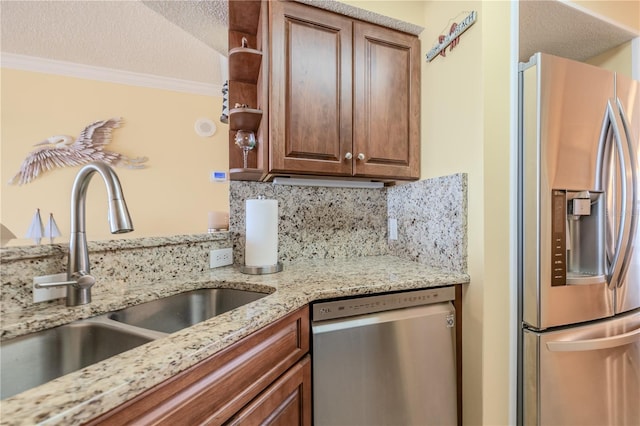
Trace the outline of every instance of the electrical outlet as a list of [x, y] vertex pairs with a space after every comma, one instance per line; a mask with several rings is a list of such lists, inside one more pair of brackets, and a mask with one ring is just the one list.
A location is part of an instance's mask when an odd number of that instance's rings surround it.
[[210, 250], [210, 268], [214, 268], [233, 264], [233, 248], [223, 248], [225, 249]]
[[397, 220], [398, 219], [393, 218], [389, 218], [388, 221], [388, 228], [389, 240], [396, 240], [398, 239]]

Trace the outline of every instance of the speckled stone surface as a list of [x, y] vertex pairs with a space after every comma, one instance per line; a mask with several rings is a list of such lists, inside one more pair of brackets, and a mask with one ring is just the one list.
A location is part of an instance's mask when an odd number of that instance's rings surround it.
[[389, 188], [387, 202], [389, 218], [397, 218], [398, 240], [389, 240], [389, 250], [391, 254], [431, 266], [445, 268], [452, 271], [467, 272], [467, 174], [457, 174], [448, 176], [419, 181], [406, 185], [402, 185]]
[[[198, 235], [184, 235], [169, 237], [145, 238], [88, 242], [91, 274], [98, 279], [92, 290], [94, 297], [104, 293], [121, 292], [126, 284], [137, 280], [152, 281], [174, 276], [183, 272], [202, 272], [209, 269], [209, 249], [231, 247], [230, 233], [226, 232]], [[3, 314], [32, 306], [32, 286], [34, 277], [64, 272], [66, 268], [68, 244], [56, 244], [25, 247], [12, 247], [0, 249], [1, 275], [0, 310]]]
[[128, 282], [121, 293], [107, 293], [95, 298], [90, 307], [69, 308], [51, 305], [33, 312], [24, 309], [21, 315], [14, 314], [10, 320], [3, 319], [3, 333], [16, 334], [24, 330], [21, 323], [29, 321], [31, 330], [48, 326], [62, 317], [66, 320], [94, 315], [131, 304], [193, 289], [208, 287], [229, 287], [271, 292], [268, 296], [244, 306], [178, 332], [166, 336], [7, 399], [0, 402], [1, 425], [30, 425], [40, 423], [65, 425], [82, 423], [107, 411], [206, 358], [255, 331], [312, 301], [326, 298], [467, 283], [470, 279], [466, 274], [454, 273], [390, 256], [375, 256], [344, 259], [324, 259], [290, 262], [281, 273], [258, 276], [240, 274], [235, 267], [226, 267], [203, 273], [194, 273], [156, 282]]
[[[262, 299], [189, 328], [154, 341], [0, 402], [0, 425], [78, 424], [109, 410], [311, 301], [328, 298], [466, 283], [466, 176], [461, 174], [377, 190], [344, 188], [283, 187], [247, 182], [231, 182], [231, 232], [204, 235], [120, 240], [89, 243], [92, 272], [98, 279], [91, 304], [77, 307], [66, 307], [63, 300], [32, 304], [32, 277], [63, 272], [66, 267], [66, 245], [22, 247], [0, 249], [2, 296], [1, 336], [3, 340], [198, 288], [227, 287], [271, 293]], [[280, 259], [286, 266], [282, 273], [259, 276], [241, 274], [235, 267], [208, 270], [209, 249], [233, 246], [235, 264], [241, 264], [244, 256], [244, 200], [259, 195], [279, 199], [279, 241]], [[397, 218], [400, 240], [387, 242], [387, 216]]]
[[313, 6], [334, 12], [364, 21], [395, 29], [404, 32], [415, 35], [419, 35], [424, 29], [423, 27], [413, 24], [395, 19], [366, 10], [333, 0], [295, 0], [295, 1]]
[[302, 259], [335, 258], [382, 255], [389, 253], [386, 234], [387, 220], [387, 198], [386, 189], [333, 188], [323, 187], [282, 186], [265, 183], [232, 181], [230, 185], [230, 231], [233, 235], [234, 259], [237, 264], [244, 264], [245, 230], [245, 200], [254, 199], [261, 195], [278, 201], [279, 227], [279, 261], [285, 263]]

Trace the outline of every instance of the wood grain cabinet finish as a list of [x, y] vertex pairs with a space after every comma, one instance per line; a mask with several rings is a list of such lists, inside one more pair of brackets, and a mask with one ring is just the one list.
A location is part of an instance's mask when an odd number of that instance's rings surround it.
[[415, 179], [419, 178], [420, 168], [420, 63], [420, 44], [417, 37], [362, 22], [354, 22], [354, 124], [353, 159], [354, 175], [358, 176]]
[[[268, 110], [267, 106], [268, 92], [268, 65], [267, 42], [268, 26], [266, 1], [256, 0], [228, 1], [228, 14], [229, 20], [228, 41], [229, 51], [228, 57], [229, 69], [228, 91], [229, 113], [229, 164], [231, 177], [235, 180], [260, 180], [266, 172], [268, 155]], [[235, 146], [235, 135], [237, 130], [248, 130], [254, 132], [258, 142], [255, 148], [249, 152], [246, 169], [244, 168], [242, 150]], [[241, 105], [236, 109], [235, 104]]]
[[417, 37], [298, 3], [274, 1], [269, 3], [270, 31], [270, 145], [269, 172], [273, 175], [286, 173], [343, 176], [375, 177], [390, 179], [419, 179], [420, 109], [420, 43]]
[[275, 1], [269, 3], [271, 56], [270, 126], [270, 173], [311, 173], [333, 175], [351, 175], [351, 162], [342, 157], [352, 148], [352, 20], [342, 16], [296, 3]]
[[289, 370], [250, 404], [226, 424], [230, 426], [252, 426], [256, 425], [283, 426], [311, 426], [311, 406], [312, 390], [310, 385], [311, 381], [311, 361], [309, 355]]
[[216, 354], [90, 422], [91, 425], [127, 425], [131, 424], [158, 425], [223, 425], [237, 414], [251, 419], [262, 416], [269, 419], [266, 410], [272, 409], [273, 419], [310, 419], [311, 414], [310, 373], [306, 374], [309, 358], [298, 364], [309, 350], [309, 307], [305, 307], [256, 332]]
[[[278, 175], [308, 174], [312, 175], [409, 180], [420, 178], [420, 43], [417, 37], [295, 2], [250, 0], [230, 3], [229, 58], [229, 105], [248, 104], [251, 108], [231, 108], [230, 113], [230, 175], [233, 180], [268, 180]], [[242, 168], [240, 150], [234, 146], [233, 138], [237, 129], [255, 130], [259, 145], [250, 152], [248, 168]], [[243, 37], [248, 40], [249, 48], [240, 47]]]

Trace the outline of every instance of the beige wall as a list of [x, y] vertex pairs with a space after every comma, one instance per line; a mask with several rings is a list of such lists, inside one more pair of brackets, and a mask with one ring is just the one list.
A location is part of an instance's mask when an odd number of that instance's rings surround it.
[[[483, 152], [483, 126], [482, 75], [479, 68], [482, 62], [482, 30], [483, 14], [479, 12], [479, 21], [462, 35], [459, 43], [452, 52], [447, 48], [446, 57], [438, 57], [430, 62], [422, 61], [422, 131], [421, 176], [425, 178], [460, 172], [468, 173], [468, 268], [472, 283], [464, 290], [463, 319], [463, 417], [465, 424], [482, 424], [483, 400], [482, 390], [483, 362], [482, 348], [483, 334], [484, 239], [483, 184], [484, 177]], [[451, 24], [450, 20], [464, 11], [477, 10], [478, 5], [472, 2], [428, 2], [426, 8], [427, 26], [421, 37], [423, 54], [430, 50], [439, 37]]]
[[423, 62], [422, 178], [463, 171], [469, 174], [468, 252], [471, 281], [464, 294], [463, 331], [463, 396], [465, 424], [509, 425], [510, 401], [509, 397], [510, 313], [510, 283], [508, 266], [510, 235], [509, 223], [510, 213], [509, 184], [510, 143], [509, 128], [509, 40], [510, 10], [508, 2], [428, 2], [427, 11], [428, 26], [423, 35], [423, 50], [428, 50], [451, 20], [463, 11], [478, 10], [478, 22], [463, 34], [459, 44], [443, 58], [438, 57], [429, 63]]
[[584, 62], [612, 71], [621, 73], [629, 77], [632, 77], [632, 42], [627, 42], [608, 51], [589, 59]]
[[634, 0], [573, 0], [569, 2], [581, 8], [587, 9], [598, 15], [608, 18], [610, 21], [640, 32], [640, 1]]
[[[55, 134], [67, 134], [75, 137], [88, 123], [117, 116], [123, 117], [124, 125], [114, 131], [112, 143], [105, 148], [130, 156], [149, 156], [148, 168], [141, 170], [117, 169], [135, 228], [135, 232], [122, 235], [128, 237], [206, 233], [208, 211], [216, 209], [228, 211], [228, 184], [209, 183], [210, 170], [228, 170], [228, 127], [218, 121], [221, 108], [221, 97], [204, 96], [2, 68], [1, 73], [2, 92], [1, 97], [1, 222], [19, 237], [24, 237], [36, 208], [40, 208], [44, 220], [52, 211], [63, 236], [56, 241], [66, 241], [69, 237], [70, 207], [70, 190], [78, 167], [59, 169], [46, 173], [29, 184], [19, 186], [6, 183], [18, 170], [24, 158], [35, 148], [31, 145]], [[88, 192], [87, 213], [87, 235], [90, 240], [110, 239], [106, 215], [106, 201], [104, 185], [94, 176]], [[194, 132], [194, 122], [201, 117], [213, 119], [219, 130], [212, 138], [202, 138]], [[17, 243], [33, 243], [26, 239]]]

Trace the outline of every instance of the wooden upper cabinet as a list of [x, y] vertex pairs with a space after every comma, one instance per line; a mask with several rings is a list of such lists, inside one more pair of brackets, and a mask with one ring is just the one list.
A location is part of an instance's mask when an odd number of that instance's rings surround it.
[[[418, 37], [296, 2], [274, 1], [230, 2], [230, 80], [229, 84], [230, 118], [230, 166], [232, 179], [267, 180], [278, 175], [310, 175], [409, 180], [420, 178], [420, 42]], [[250, 152], [248, 169], [241, 169], [241, 151], [232, 144], [235, 130], [243, 128], [257, 129], [258, 144], [255, 150]], [[237, 48], [242, 36], [248, 38], [250, 48]], [[249, 109], [232, 109], [235, 102], [250, 105]], [[240, 17], [245, 14], [251, 22], [248, 26]]]
[[365, 176], [414, 179], [419, 178], [420, 168], [420, 44], [417, 37], [362, 22], [354, 22], [354, 136], [353, 140], [354, 176]]
[[277, 2], [270, 2], [270, 28], [271, 84], [269, 108], [270, 112], [270, 172], [305, 173], [333, 175], [351, 175], [352, 163], [343, 157], [352, 150], [352, 20], [342, 16], [292, 2]]

